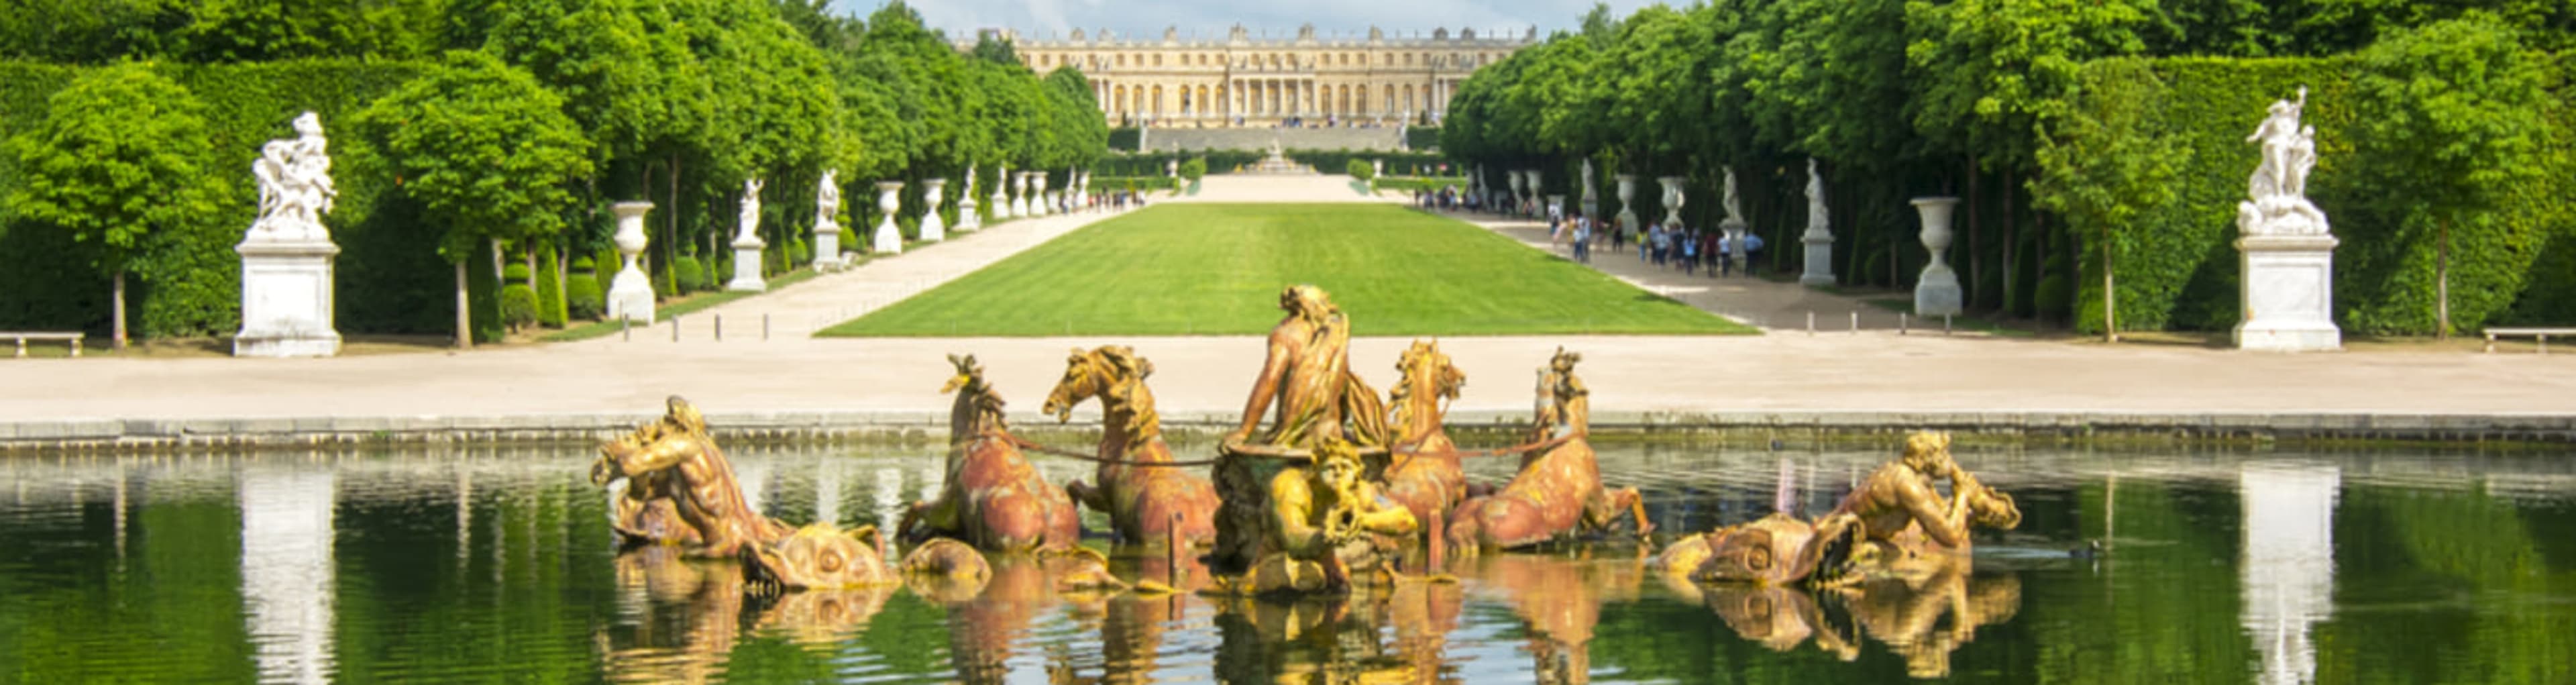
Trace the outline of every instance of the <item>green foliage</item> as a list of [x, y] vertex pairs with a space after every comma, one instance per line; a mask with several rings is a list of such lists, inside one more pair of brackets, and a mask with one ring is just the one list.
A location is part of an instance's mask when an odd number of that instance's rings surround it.
[[695, 256], [683, 256], [674, 261], [673, 270], [679, 293], [708, 290], [708, 278], [704, 267]]
[[1364, 183], [1373, 180], [1374, 176], [1373, 165], [1369, 162], [1354, 158], [1348, 160], [1344, 166], [1345, 173]]
[[[2035, 203], [2058, 214], [2091, 244], [2083, 256], [2089, 277], [2078, 289], [2084, 293], [2081, 302], [2074, 302], [2076, 329], [2097, 333], [2105, 329], [2099, 277], [2104, 269], [2130, 268], [2131, 277], [2157, 278], [2153, 268], [2177, 255], [2141, 253], [2140, 244], [2155, 241], [2150, 229], [2134, 223], [2141, 213], [2164, 207], [2175, 199], [2174, 172], [2192, 153], [2192, 148], [2179, 142], [2180, 135], [2149, 127], [2152, 118], [2170, 106], [2163, 99], [2165, 86], [2148, 60], [2120, 59], [2097, 62], [2080, 73], [2073, 110], [2050, 134], [2041, 138], [2037, 157], [2041, 172], [2031, 185]], [[2118, 320], [2135, 325], [2145, 309], [2129, 309], [2149, 302], [2119, 302]], [[2137, 255], [2145, 263], [2126, 266], [2127, 255]], [[2059, 310], [2042, 305], [2041, 311], [2053, 314]]]
[[557, 251], [551, 244], [541, 246], [537, 256], [537, 277], [535, 289], [538, 302], [538, 318], [540, 323], [559, 328], [565, 324], [569, 316], [566, 300], [570, 293], [563, 286], [565, 273], [557, 259]]
[[1140, 129], [1133, 127], [1118, 127], [1109, 129], [1106, 140], [1106, 148], [1111, 151], [1137, 151], [1141, 145], [1142, 135]]
[[358, 125], [404, 182], [403, 192], [421, 203], [445, 227], [439, 253], [459, 261], [483, 239], [511, 240], [548, 237], [563, 227], [561, 212], [573, 199], [564, 184], [590, 172], [589, 142], [561, 111], [561, 100], [524, 73], [478, 53], [450, 53], [444, 66], [360, 112]]
[[518, 282], [510, 282], [502, 288], [502, 318], [505, 325], [514, 332], [536, 323], [538, 319], [538, 303], [536, 293], [526, 284]]
[[[2359, 55], [2360, 75], [2354, 80], [2355, 148], [2369, 151], [2355, 159], [2355, 175], [2370, 187], [2407, 189], [2387, 196], [2386, 212], [2373, 214], [2401, 226], [2390, 237], [2413, 246], [2397, 260], [2434, 263], [2429, 279], [2420, 268], [2395, 267], [2389, 289], [2349, 303], [2352, 325], [2365, 331], [2419, 331], [2454, 325], [2472, 330], [2509, 305], [2521, 289], [2524, 270], [2540, 238], [2536, 226], [2499, 220], [2502, 209], [2557, 203], [2552, 195], [2535, 196], [2527, 191], [2544, 174], [2537, 158], [2547, 133], [2542, 124], [2547, 95], [2540, 61], [2529, 54], [2509, 29], [2481, 16], [2394, 32]], [[2428, 318], [2440, 288], [2428, 287], [2449, 279], [2449, 321]], [[2444, 251], [2452, 262], [2487, 267], [2445, 271]], [[2388, 266], [2366, 262], [2355, 267], [2377, 270]]]
[[[183, 248], [186, 243], [169, 239], [215, 211], [225, 189], [208, 181], [200, 167], [211, 151], [201, 104], [184, 88], [139, 63], [126, 63], [87, 72], [51, 98], [43, 126], [29, 129], [8, 141], [23, 177], [7, 196], [15, 214], [66, 232], [95, 273], [110, 277], [126, 273], [140, 252]], [[191, 273], [155, 272], [147, 267], [138, 274], [147, 279], [187, 279]]]
[[528, 278], [532, 275], [527, 266], [521, 263], [513, 262], [506, 265], [503, 270], [503, 280], [507, 282], [524, 284]]
[[1198, 156], [1183, 162], [1178, 168], [1178, 172], [1181, 178], [1191, 182], [1196, 182], [1200, 180], [1206, 175], [1208, 168], [1208, 159], [1204, 156]]
[[576, 270], [566, 282], [565, 306], [570, 320], [595, 320], [601, 316], [605, 307], [604, 289], [595, 274], [584, 270]]

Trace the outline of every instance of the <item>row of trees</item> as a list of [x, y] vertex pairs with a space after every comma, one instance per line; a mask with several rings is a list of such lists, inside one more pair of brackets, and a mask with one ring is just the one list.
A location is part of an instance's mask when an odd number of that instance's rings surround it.
[[[2134, 136], [2134, 126], [2099, 120], [2103, 105], [2083, 90], [2083, 70], [2114, 58], [2355, 59], [2364, 69], [2354, 106], [2376, 108], [2350, 136], [2387, 150], [2366, 163], [2427, 185], [2419, 216], [2455, 216], [2488, 206], [2476, 193], [2519, 166], [2541, 135], [2540, 52], [2569, 47], [2576, 6], [2539, 0], [2480, 3], [2395, 3], [2354, 0], [1716, 0], [1680, 9], [1655, 4], [1622, 18], [1598, 5], [1581, 23], [1476, 74], [1458, 89], [1441, 142], [1444, 152], [1493, 170], [1543, 167], [1551, 191], [1578, 195], [1579, 161], [1592, 159], [1610, 173], [1690, 176], [1694, 198], [1711, 198], [1723, 164], [1740, 173], [1748, 216], [1786, 263], [1797, 261], [1795, 230], [1804, 226], [1804, 159], [1819, 159], [1833, 191], [1830, 206], [1846, 281], [1902, 286], [1914, 223], [1904, 201], [1909, 195], [1964, 195], [1963, 236], [1951, 253], [1966, 273], [1972, 308], [2056, 317], [2072, 313], [2068, 299], [2083, 240], [2114, 241], [2123, 216], [2168, 200], [2174, 151]], [[1691, 226], [1715, 225], [1715, 202], [1688, 204]], [[2257, 108], [2239, 122], [2209, 123], [2250, 128]]]
[[[1104, 155], [1107, 132], [1084, 76], [1067, 68], [1040, 75], [1021, 65], [1007, 44], [987, 42], [963, 54], [899, 0], [862, 19], [830, 13], [828, 0], [391, 0], [357, 3], [322, 0], [32, 0], [0, 16], [0, 57], [97, 66], [56, 97], [44, 131], [23, 135], [20, 194], [64, 199], [26, 216], [103, 237], [105, 272], [152, 222], [185, 221], [173, 210], [109, 221], [114, 197], [135, 189], [99, 186], [95, 179], [133, 177], [100, 170], [143, 163], [167, 189], [218, 188], [240, 198], [250, 182], [231, 161], [183, 166], [153, 157], [148, 141], [187, 141], [185, 117], [186, 92], [140, 65], [156, 61], [218, 64], [331, 58], [423, 64], [425, 75], [334, 126], [339, 175], [388, 174], [440, 234], [431, 240], [456, 270], [460, 290], [473, 290], [471, 326], [460, 310], [460, 342], [499, 335], [498, 276], [468, 277], [506, 254], [558, 285], [574, 256], [601, 254], [613, 229], [606, 205], [635, 198], [655, 201], [653, 275], [666, 295], [677, 286], [672, 266], [691, 254], [720, 255], [737, 225], [735, 211], [745, 179], [765, 179], [762, 225], [773, 251], [763, 268], [783, 271], [803, 252], [819, 180], [826, 169], [838, 169], [847, 197], [873, 199], [874, 181], [907, 180], [903, 217], [956, 212], [957, 189], [937, 208], [923, 206], [920, 181], [980, 171], [979, 189], [994, 189], [998, 167], [1065, 172]], [[129, 107], [100, 107], [100, 89], [116, 90]], [[851, 217], [875, 210], [873, 201], [844, 203]], [[551, 322], [563, 320], [561, 290], [551, 296]], [[109, 138], [81, 144], [78, 130]], [[863, 232], [870, 222], [841, 220]]]

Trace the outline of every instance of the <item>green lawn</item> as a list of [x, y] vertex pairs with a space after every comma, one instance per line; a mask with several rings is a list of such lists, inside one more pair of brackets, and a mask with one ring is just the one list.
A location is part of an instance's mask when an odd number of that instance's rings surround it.
[[1428, 336], [1602, 333], [1616, 334], [1749, 334], [1755, 331], [1467, 224], [1390, 205], [1280, 204], [1167, 204], [1102, 222], [866, 316], [823, 330], [823, 336], [997, 336], [1262, 334], [1281, 318], [1276, 299], [1283, 286], [1308, 282], [1325, 288], [1353, 321], [1356, 336]]

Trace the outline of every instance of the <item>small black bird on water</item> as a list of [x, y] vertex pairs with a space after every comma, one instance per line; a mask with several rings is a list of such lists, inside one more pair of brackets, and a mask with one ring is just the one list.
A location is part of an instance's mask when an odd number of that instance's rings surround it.
[[2107, 556], [2107, 551], [2099, 539], [2089, 539], [2084, 547], [2075, 548], [2068, 551], [2069, 557], [2079, 559], [2093, 559]]

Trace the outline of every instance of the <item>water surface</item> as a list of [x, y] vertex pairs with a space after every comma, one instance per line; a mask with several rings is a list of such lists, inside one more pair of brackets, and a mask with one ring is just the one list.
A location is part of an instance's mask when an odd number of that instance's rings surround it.
[[[586, 448], [532, 450], [13, 459], [0, 470], [0, 681], [449, 681], [1238, 682], [1904, 682], [2576, 682], [2576, 462], [2556, 455], [2089, 452], [1962, 449], [1961, 461], [2018, 499], [2026, 520], [2016, 532], [1982, 535], [1973, 567], [1914, 583], [1879, 583], [1854, 592], [1715, 590], [1666, 583], [1639, 572], [1635, 546], [1610, 544], [1456, 562], [1459, 585], [1415, 585], [1330, 603], [1217, 603], [1198, 597], [1058, 596], [1038, 563], [1003, 563], [993, 583], [970, 599], [899, 591], [804, 594], [774, 603], [744, 601], [732, 566], [651, 552], [618, 555], [606, 526], [606, 496], [586, 482]], [[1652, 518], [1666, 531], [1698, 530], [1752, 519], [1782, 506], [1818, 514], [1889, 453], [1746, 450], [1687, 444], [1603, 444], [1606, 480], [1644, 489]], [[937, 490], [938, 451], [928, 445], [734, 450], [754, 506], [783, 520], [873, 524]], [[1089, 476], [1084, 464], [1042, 460], [1052, 481]], [[1122, 572], [1163, 577], [1160, 560], [1121, 558]], [[1509, 460], [1483, 460], [1471, 470], [1484, 480], [1508, 477]], [[2070, 556], [2091, 539], [2109, 550], [2097, 558]]]

